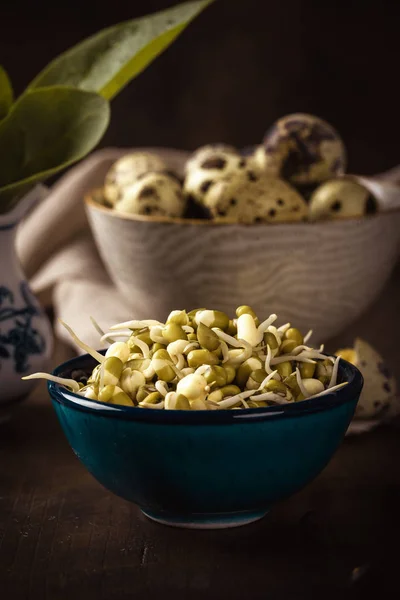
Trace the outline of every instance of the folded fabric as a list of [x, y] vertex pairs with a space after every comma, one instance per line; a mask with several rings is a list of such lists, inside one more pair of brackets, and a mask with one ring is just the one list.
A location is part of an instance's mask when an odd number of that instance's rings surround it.
[[[111, 148], [96, 152], [77, 166], [71, 169], [57, 182], [43, 201], [37, 205], [20, 225], [17, 235], [17, 250], [24, 272], [30, 279], [32, 289], [44, 306], [53, 305], [56, 316], [69, 324], [87, 344], [99, 348], [99, 335], [91, 324], [90, 316], [94, 317], [103, 327], [107, 328], [118, 320], [125, 320], [132, 317], [132, 306], [128, 309], [110, 279], [98, 254], [85, 213], [83, 198], [86, 193], [95, 187], [101, 185], [104, 174], [105, 163], [110, 165], [126, 151]], [[72, 341], [70, 336], [57, 319], [55, 326], [55, 332], [57, 336], [75, 348], [78, 352], [82, 352]]]

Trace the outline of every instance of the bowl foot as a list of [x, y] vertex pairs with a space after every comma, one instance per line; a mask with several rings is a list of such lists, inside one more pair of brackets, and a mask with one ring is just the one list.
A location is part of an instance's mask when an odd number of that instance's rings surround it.
[[172, 515], [168, 513], [161, 513], [142, 510], [143, 514], [148, 518], [154, 521], [165, 525], [182, 528], [201, 529], [219, 529], [236, 527], [245, 525], [261, 519], [267, 514], [268, 510], [257, 512], [244, 512], [222, 513], [212, 513], [181, 515]]

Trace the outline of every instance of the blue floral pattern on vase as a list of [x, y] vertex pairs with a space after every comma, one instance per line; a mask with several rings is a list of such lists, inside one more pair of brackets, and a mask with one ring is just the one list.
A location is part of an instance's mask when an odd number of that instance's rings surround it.
[[[15, 302], [14, 295], [10, 289], [5, 286], [0, 286], [0, 360], [13, 358], [16, 373], [26, 373], [29, 369], [29, 356], [35, 354], [42, 354], [46, 348], [46, 342], [43, 336], [33, 327], [32, 323], [33, 317], [41, 315], [37, 307], [26, 282], [20, 282], [20, 293], [26, 305], [21, 308], [15, 307]], [[3, 325], [3, 323], [8, 323], [8, 330]], [[11, 328], [9, 323], [11, 320]]]

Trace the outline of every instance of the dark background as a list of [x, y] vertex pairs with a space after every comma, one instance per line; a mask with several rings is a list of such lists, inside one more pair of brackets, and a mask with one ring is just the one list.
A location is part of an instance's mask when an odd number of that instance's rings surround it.
[[[107, 598], [224, 598], [326, 598], [393, 598], [398, 596], [398, 555], [400, 488], [398, 465], [399, 430], [384, 428], [370, 434], [347, 440], [327, 469], [313, 484], [282, 505], [260, 524], [228, 532], [188, 532], [158, 527], [142, 520], [136, 508], [106, 493], [76, 462], [61, 433], [41, 387], [34, 401], [25, 402], [22, 415], [1, 432], [0, 462], [9, 484], [2, 499], [8, 515], [0, 556], [0, 597], [16, 600], [20, 598]], [[400, 2], [328, 2], [324, 0], [218, 0], [180, 37], [176, 43], [114, 101], [112, 123], [101, 145], [164, 145], [190, 149], [213, 140], [242, 145], [260, 142], [265, 129], [278, 117], [297, 110], [319, 114], [338, 128], [348, 146], [351, 172], [375, 173], [400, 164], [399, 79]], [[0, 0], [0, 61], [10, 73], [17, 93], [56, 55], [104, 26], [170, 6], [175, 0], [71, 0], [46, 4], [38, 1]], [[398, 279], [391, 282], [377, 304], [345, 334], [349, 342], [357, 330], [383, 352], [393, 344], [394, 353], [387, 355], [393, 366], [398, 365]]]
[[[399, 76], [399, 43], [400, 3], [353, 1], [331, 3], [306, 0], [217, 0], [178, 40], [168, 51], [114, 100], [112, 123], [101, 145], [159, 145], [191, 149], [206, 142], [223, 141], [241, 146], [260, 142], [266, 128], [278, 117], [290, 112], [303, 111], [314, 113], [330, 121], [341, 133], [349, 149], [350, 171], [369, 174], [387, 169], [400, 163], [400, 136], [398, 80]], [[4, 0], [0, 4], [0, 61], [10, 73], [16, 92], [20, 92], [46, 63], [62, 51], [103, 27], [174, 5], [170, 0], [116, 0], [112, 1], [71, 0], [67, 3], [48, 3]]]

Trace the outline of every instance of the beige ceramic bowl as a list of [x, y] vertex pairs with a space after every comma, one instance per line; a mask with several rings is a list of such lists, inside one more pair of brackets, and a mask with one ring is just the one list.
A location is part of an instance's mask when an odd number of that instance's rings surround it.
[[[365, 311], [382, 290], [398, 258], [400, 243], [400, 210], [393, 210], [366, 218], [315, 223], [259, 224], [254, 225], [218, 224], [210, 221], [174, 219], [119, 214], [98, 204], [93, 193], [85, 198], [88, 217], [100, 254], [113, 281], [131, 305], [134, 317], [164, 319], [170, 310], [180, 308], [211, 307], [233, 314], [237, 305], [250, 304], [262, 319], [274, 311], [282, 322], [290, 321], [302, 330], [314, 329], [313, 343], [328, 339], [343, 329]], [[172, 150], [153, 149], [166, 160], [170, 168], [182, 172], [187, 153]], [[104, 162], [104, 175], [110, 166], [110, 160]]]

